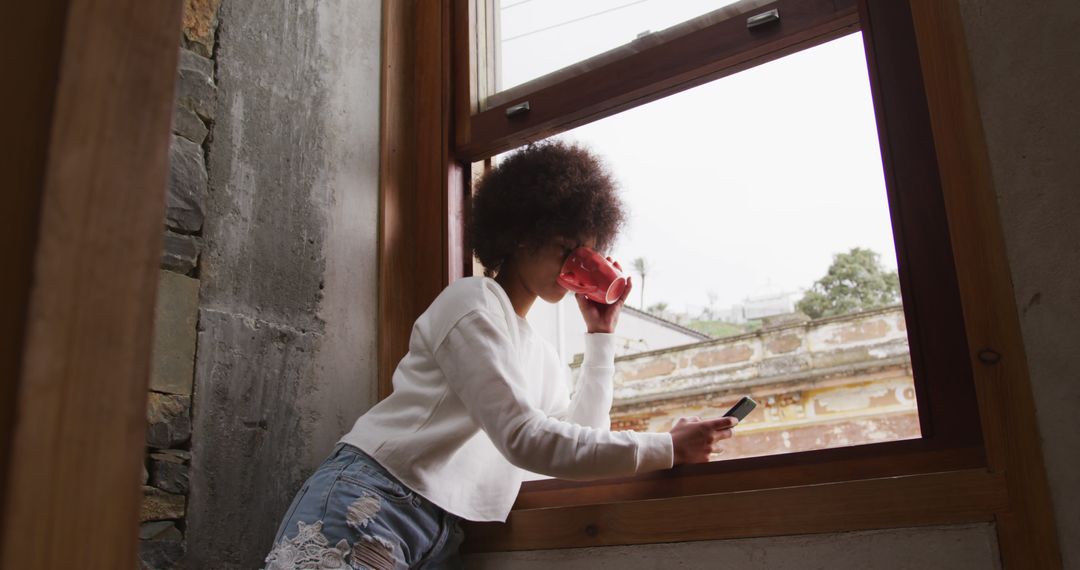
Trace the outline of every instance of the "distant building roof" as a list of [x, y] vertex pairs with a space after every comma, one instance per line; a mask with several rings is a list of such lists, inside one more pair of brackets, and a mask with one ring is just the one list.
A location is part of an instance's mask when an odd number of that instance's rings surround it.
[[674, 322], [624, 304], [622, 309], [637, 317], [646, 320], [676, 331], [702, 340], [709, 340], [713, 338], [711, 336], [696, 330], [686, 327]]

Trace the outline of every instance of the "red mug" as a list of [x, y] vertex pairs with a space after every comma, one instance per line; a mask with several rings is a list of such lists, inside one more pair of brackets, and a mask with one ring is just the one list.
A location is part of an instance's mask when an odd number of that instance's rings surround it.
[[626, 287], [627, 277], [603, 256], [590, 248], [582, 246], [574, 250], [565, 261], [557, 281], [565, 288], [576, 293], [583, 293], [590, 299], [599, 303], [612, 304], [621, 297]]

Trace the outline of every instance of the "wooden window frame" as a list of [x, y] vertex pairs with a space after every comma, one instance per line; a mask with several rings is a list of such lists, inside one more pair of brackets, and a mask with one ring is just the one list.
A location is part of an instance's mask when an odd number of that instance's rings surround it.
[[[673, 62], [665, 51], [639, 57], [648, 70], [631, 86], [617, 89], [618, 61], [603, 75], [570, 79], [529, 94], [533, 110], [510, 124], [504, 110], [518, 99], [479, 113], [469, 61], [471, 22], [483, 0], [384, 2], [382, 164], [380, 212], [380, 397], [389, 394], [392, 369], [405, 352], [412, 322], [449, 281], [471, 273], [464, 229], [470, 163], [500, 152], [843, 35], [858, 24], [864, 32], [897, 244], [924, 435], [923, 439], [678, 467], [667, 471], [598, 482], [536, 481], [525, 484], [507, 523], [468, 524], [469, 550], [510, 550], [666, 542], [995, 520], [1002, 556], [1007, 566], [1057, 568], [1060, 564], [1027, 369], [956, 0], [780, 0], [759, 10], [779, 5], [785, 23], [709, 64]], [[716, 37], [688, 34], [681, 49], [716, 54]], [[915, 220], [929, 220], [930, 231], [909, 231]], [[826, 8], [836, 8], [830, 17], [815, 19]], [[803, 25], [783, 25], [805, 16]]]
[[[167, 158], [167, 151], [182, 3], [105, 0], [97, 2], [24, 3], [9, 45], [23, 45], [32, 40], [43, 46], [35, 58], [14, 58], [27, 86], [26, 112], [15, 116], [13, 139], [27, 142], [14, 151], [10, 219], [3, 231], [17, 251], [4, 290], [24, 302], [3, 317], [4, 363], [12, 371], [0, 417], [4, 491], [0, 554], [4, 567], [59, 567], [74, 556], [89, 568], [133, 568], [138, 504], [138, 465], [144, 451], [143, 424]], [[470, 548], [492, 550], [608, 545], [806, 533], [994, 520], [1002, 558], [1008, 568], [1060, 569], [1061, 561], [1044, 470], [1025, 355], [957, 0], [904, 0], [911, 13], [939, 174], [982, 431], [983, 467], [867, 478], [841, 462], [831, 463], [834, 482], [786, 486], [779, 475], [751, 489], [658, 499], [609, 501], [598, 491], [590, 504], [540, 509], [516, 508], [507, 524], [467, 524]], [[384, 0], [379, 259], [380, 394], [389, 394], [389, 375], [404, 351], [412, 322], [447, 282], [469, 271], [462, 242], [468, 168], [452, 155], [451, 119], [465, 103], [451, 91], [452, 54], [462, 43], [452, 41], [455, 3], [437, 0]], [[87, 242], [100, 246], [91, 273], [81, 261]], [[71, 226], [67, 213], [78, 211], [86, 223]], [[95, 493], [62, 491], [84, 489], [87, 478], [96, 481]]]
[[[559, 480], [528, 482], [523, 486], [517, 506], [532, 508], [588, 503], [601, 486], [608, 500], [636, 500], [722, 489], [741, 490], [782, 467], [802, 467], [785, 471], [784, 485], [830, 482], [837, 479], [829, 465], [841, 461], [848, 465], [847, 476], [873, 477], [984, 466], [978, 420], [956, 283], [948, 250], [937, 245], [949, 241], [932, 146], [925, 144], [931, 134], [925, 102], [911, 95], [922, 92], [911, 30], [894, 25], [905, 14], [883, 5], [881, 19], [890, 23], [882, 32], [901, 36], [902, 42], [885, 43], [883, 50], [869, 49], [872, 69], [883, 81], [872, 80], [893, 221], [913, 367], [923, 436], [918, 439], [683, 466], [640, 476], [584, 483]], [[650, 101], [857, 31], [860, 20], [855, 0], [780, 0], [753, 10], [750, 14], [778, 8], [783, 24], [749, 31], [742, 16], [725, 20], [562, 81], [519, 96], [458, 121], [456, 156], [479, 161], [493, 153]], [[505, 109], [528, 99], [533, 109], [524, 117], [508, 118]], [[887, 465], [875, 460], [882, 455], [892, 458]], [[893, 161], [908, 168], [893, 168]]]

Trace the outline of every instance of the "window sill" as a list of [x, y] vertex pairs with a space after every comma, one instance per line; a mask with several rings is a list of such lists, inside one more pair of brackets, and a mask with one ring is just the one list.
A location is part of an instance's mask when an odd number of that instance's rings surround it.
[[464, 552], [509, 551], [623, 545], [802, 534], [940, 524], [958, 524], [994, 520], [995, 514], [1008, 510], [1009, 504], [1004, 475], [981, 468], [815, 484], [683, 496], [646, 500], [610, 502], [608, 497], [596, 496], [597, 503], [547, 508], [514, 508], [506, 523], [466, 523]]
[[524, 482], [513, 510], [585, 505], [619, 501], [635, 501], [798, 486], [983, 468], [986, 464], [983, 447], [979, 446], [927, 449], [930, 440], [910, 440], [895, 442], [690, 465], [681, 465], [671, 469], [629, 477], [587, 481], [551, 479]]

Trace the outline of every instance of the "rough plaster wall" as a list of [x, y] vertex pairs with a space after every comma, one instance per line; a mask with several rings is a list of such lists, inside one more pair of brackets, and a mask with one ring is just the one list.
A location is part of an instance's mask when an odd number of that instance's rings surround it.
[[221, 7], [217, 57], [220, 102], [209, 151], [210, 193], [207, 204], [194, 410], [193, 460], [188, 526], [190, 568], [257, 568], [268, 550], [277, 526], [295, 491], [354, 420], [376, 401], [375, 336], [380, 2], [350, 0], [239, 2], [226, 0]]
[[524, 570], [558, 568], [562, 570], [606, 570], [653, 569], [657, 570], [731, 568], [758, 570], [912, 570], [992, 570], [1000, 567], [993, 525], [980, 524], [823, 535], [657, 544], [644, 546], [593, 548], [482, 554], [467, 557], [467, 567], [472, 570], [503, 569]]
[[1004, 233], [1036, 405], [1037, 414], [1065, 568], [1080, 568], [1080, 431], [1076, 415], [1080, 405], [1080, 363], [1075, 356], [1080, 334], [1080, 107], [1080, 3], [1075, 0], [1050, 0], [1018, 3], [1014, 0], [962, 0], [961, 6]]

